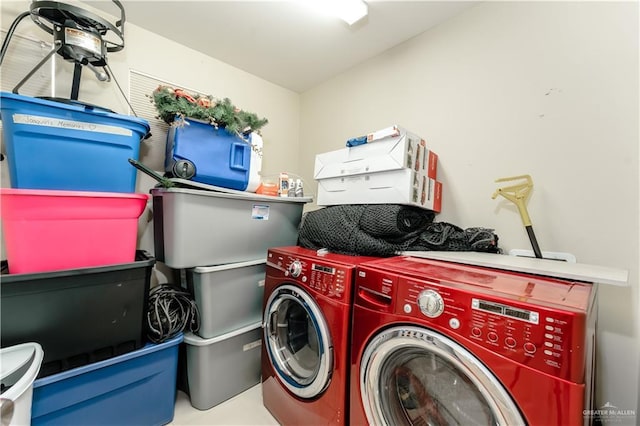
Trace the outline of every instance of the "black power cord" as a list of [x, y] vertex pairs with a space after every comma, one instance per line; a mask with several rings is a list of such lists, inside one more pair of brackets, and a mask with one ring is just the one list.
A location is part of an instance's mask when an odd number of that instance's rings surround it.
[[172, 284], [161, 284], [151, 289], [149, 296], [149, 302], [147, 316], [147, 336], [150, 341], [154, 343], [161, 343], [174, 337], [185, 330], [195, 332], [199, 329], [200, 323], [200, 318], [197, 306], [190, 293], [182, 288]]
[[0, 49], [0, 67], [3, 61], [3, 60], [8, 48], [9, 42], [13, 35], [18, 24], [26, 17], [30, 15], [30, 12], [24, 12], [18, 16], [13, 22], [10, 27]]

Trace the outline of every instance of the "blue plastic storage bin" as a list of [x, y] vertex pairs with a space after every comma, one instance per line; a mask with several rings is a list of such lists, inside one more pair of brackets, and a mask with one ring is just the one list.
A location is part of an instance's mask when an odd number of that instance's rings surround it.
[[181, 334], [163, 343], [147, 345], [141, 349], [127, 354], [36, 380], [34, 384], [32, 408], [32, 425], [165, 425], [173, 420], [176, 394], [178, 350], [184, 336]]
[[148, 122], [139, 118], [117, 114], [101, 108], [83, 104], [76, 101], [61, 102], [4, 92], [0, 92], [0, 110], [11, 184], [12, 188], [116, 192], [135, 193], [137, 170], [128, 163], [129, 158], [138, 159], [141, 141], [150, 130]]
[[186, 118], [171, 126], [167, 136], [167, 148], [165, 170], [177, 177], [190, 179], [194, 181], [216, 186], [243, 191], [247, 188], [250, 176], [251, 150], [250, 142], [221, 128], [216, 129], [210, 123]]

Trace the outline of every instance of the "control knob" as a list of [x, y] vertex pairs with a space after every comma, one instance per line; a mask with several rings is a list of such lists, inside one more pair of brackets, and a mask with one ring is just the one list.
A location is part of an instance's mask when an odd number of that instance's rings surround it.
[[291, 276], [295, 278], [299, 277], [302, 272], [302, 265], [300, 261], [299, 260], [295, 260], [290, 264], [288, 269]]
[[429, 289], [423, 291], [418, 295], [417, 300], [418, 305], [422, 313], [426, 316], [431, 318], [435, 318], [442, 314], [444, 310], [444, 301], [442, 297], [439, 293], [434, 290]]

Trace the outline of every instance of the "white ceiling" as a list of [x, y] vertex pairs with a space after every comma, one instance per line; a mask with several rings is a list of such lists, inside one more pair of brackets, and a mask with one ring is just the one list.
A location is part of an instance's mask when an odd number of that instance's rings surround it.
[[[382, 52], [419, 34], [474, 5], [475, 1], [390, 1], [368, 0], [369, 15], [351, 27], [337, 18], [319, 15], [306, 5], [295, 1], [210, 1], [122, 0], [128, 22], [161, 35], [278, 85], [301, 93]], [[112, 2], [89, 2], [98, 9], [113, 13], [118, 10]]]

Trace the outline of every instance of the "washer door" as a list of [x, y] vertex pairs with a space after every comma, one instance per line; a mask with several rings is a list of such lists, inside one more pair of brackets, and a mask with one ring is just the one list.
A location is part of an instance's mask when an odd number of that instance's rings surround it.
[[267, 302], [264, 315], [264, 339], [268, 356], [276, 374], [284, 385], [295, 395], [302, 398], [312, 398], [322, 393], [329, 383], [333, 367], [332, 344], [328, 327], [322, 313], [313, 299], [301, 289], [292, 285], [281, 285], [272, 293]]
[[375, 425], [521, 425], [526, 424], [512, 398], [493, 374], [470, 352], [452, 340], [436, 332], [418, 327], [407, 326], [390, 328], [377, 335], [366, 347], [360, 367], [360, 387], [362, 400], [369, 423]]

